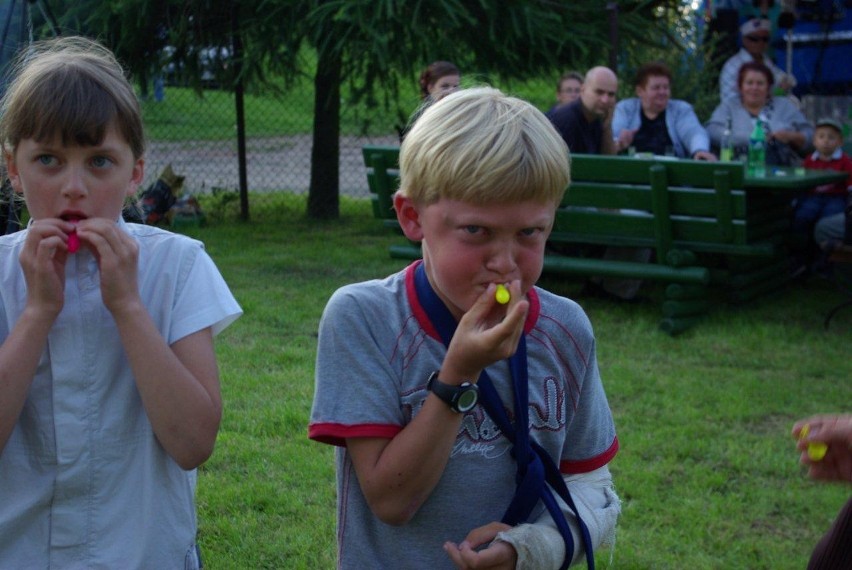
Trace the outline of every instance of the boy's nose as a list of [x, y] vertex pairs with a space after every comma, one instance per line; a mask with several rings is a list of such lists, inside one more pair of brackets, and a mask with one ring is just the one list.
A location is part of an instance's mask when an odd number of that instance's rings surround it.
[[498, 274], [503, 277], [507, 277], [512, 276], [517, 267], [516, 259], [514, 249], [511, 244], [505, 244], [501, 243], [496, 245], [489, 258], [488, 269]]

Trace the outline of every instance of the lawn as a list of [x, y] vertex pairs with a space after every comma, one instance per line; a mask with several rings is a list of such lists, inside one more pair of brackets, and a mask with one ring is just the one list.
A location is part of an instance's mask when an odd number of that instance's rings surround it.
[[[849, 496], [849, 488], [813, 483], [805, 478], [788, 432], [795, 419], [822, 411], [852, 411], [852, 366], [849, 355], [852, 310], [838, 315], [827, 332], [822, 327], [823, 316], [841, 297], [828, 282], [812, 279], [743, 307], [721, 307], [693, 329], [674, 339], [658, 331], [658, 304], [620, 305], [597, 299], [580, 299], [596, 330], [600, 368], [617, 426], [622, 449], [611, 465], [623, 506], [615, 552], [599, 552], [598, 566], [625, 569], [803, 569], [811, 549]], [[387, 257], [387, 246], [395, 240], [372, 218], [367, 201], [344, 201], [342, 220], [325, 223], [300, 219], [303, 198], [293, 197], [294, 205], [278, 220], [257, 220], [249, 224], [223, 223], [187, 231], [205, 242], [246, 313], [216, 340], [226, 408], [214, 457], [200, 469], [198, 496], [200, 539], [207, 567], [212, 570], [256, 568], [333, 569], [335, 556], [333, 449], [307, 440], [306, 433], [312, 397], [317, 324], [327, 297], [342, 284], [390, 274], [404, 265]], [[543, 278], [543, 285], [566, 296], [577, 295], [581, 282]]]

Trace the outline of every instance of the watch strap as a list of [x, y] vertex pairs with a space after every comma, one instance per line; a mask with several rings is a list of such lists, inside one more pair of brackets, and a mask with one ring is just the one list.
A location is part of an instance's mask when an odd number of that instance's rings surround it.
[[[438, 377], [440, 371], [437, 370], [432, 373], [427, 381], [427, 389], [433, 393], [450, 407], [454, 412], [464, 412], [472, 408], [478, 400], [478, 394], [479, 390], [477, 385], [471, 382], [466, 381], [458, 385], [453, 385], [442, 382]], [[474, 400], [474, 404], [470, 405], [463, 409], [459, 408], [459, 401], [462, 395], [470, 392], [475, 392]]]

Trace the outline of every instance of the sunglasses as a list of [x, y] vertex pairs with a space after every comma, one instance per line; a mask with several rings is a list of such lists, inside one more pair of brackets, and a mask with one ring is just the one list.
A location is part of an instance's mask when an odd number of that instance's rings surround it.
[[746, 36], [746, 39], [752, 42], [757, 42], [768, 43], [771, 39], [767, 36]]

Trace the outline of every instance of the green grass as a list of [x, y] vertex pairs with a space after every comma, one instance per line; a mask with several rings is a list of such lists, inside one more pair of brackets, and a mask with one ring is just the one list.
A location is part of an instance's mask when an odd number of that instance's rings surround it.
[[[613, 567], [623, 569], [801, 569], [811, 550], [849, 495], [849, 488], [812, 483], [802, 473], [788, 432], [795, 419], [817, 412], [848, 411], [852, 395], [852, 366], [848, 357], [852, 310], [837, 315], [829, 331], [822, 330], [822, 316], [842, 297], [827, 283], [812, 280], [743, 307], [720, 307], [696, 327], [674, 339], [658, 331], [658, 305], [620, 305], [600, 300], [580, 299], [595, 326], [601, 372], [616, 421], [621, 449], [611, 466], [623, 504]], [[217, 339], [225, 412], [216, 452], [200, 470], [198, 494], [200, 541], [210, 570], [256, 568], [321, 569], [335, 567], [335, 497], [332, 447], [307, 441], [306, 433], [311, 401], [318, 320], [328, 296], [342, 284], [389, 274], [405, 265], [387, 257], [387, 246], [397, 240], [372, 219], [367, 201], [345, 201], [340, 221], [321, 223], [302, 219], [304, 198], [288, 197], [281, 218], [255, 219], [251, 224], [221, 223], [188, 232], [204, 241], [246, 313]], [[581, 283], [545, 277], [542, 284], [559, 293], [574, 297]], [[598, 566], [606, 568], [610, 552], [599, 552]]]
[[[161, 102], [150, 100], [142, 102], [143, 115], [148, 136], [153, 140], [170, 141], [193, 139], [200, 140], [219, 140], [234, 139], [236, 135], [236, 113], [233, 93], [219, 90], [204, 90], [202, 97], [189, 88], [167, 87], [165, 100]], [[248, 94], [244, 97], [246, 124], [246, 131], [249, 136], [262, 137], [307, 133], [311, 132], [313, 111], [311, 99], [304, 97], [277, 99], [272, 96], [260, 96]]]

